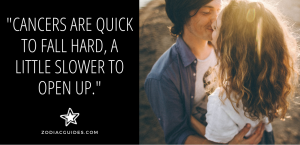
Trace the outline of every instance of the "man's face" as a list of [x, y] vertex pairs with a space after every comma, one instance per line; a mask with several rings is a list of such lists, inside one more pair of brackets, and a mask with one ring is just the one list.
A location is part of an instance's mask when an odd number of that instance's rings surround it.
[[191, 34], [200, 39], [207, 40], [209, 41], [212, 40], [212, 34], [213, 30], [211, 26], [212, 23], [216, 20], [221, 7], [221, 0], [214, 0], [200, 8], [196, 14], [194, 13], [198, 10], [194, 10], [190, 12], [191, 17], [193, 14], [194, 16], [190, 18], [186, 24], [187, 29], [189, 32]]

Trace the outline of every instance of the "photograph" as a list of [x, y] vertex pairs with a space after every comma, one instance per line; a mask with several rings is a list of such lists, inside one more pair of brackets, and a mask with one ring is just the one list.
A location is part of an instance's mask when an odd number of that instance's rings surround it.
[[139, 0], [139, 144], [271, 144], [300, 144], [300, 31], [300, 0]]

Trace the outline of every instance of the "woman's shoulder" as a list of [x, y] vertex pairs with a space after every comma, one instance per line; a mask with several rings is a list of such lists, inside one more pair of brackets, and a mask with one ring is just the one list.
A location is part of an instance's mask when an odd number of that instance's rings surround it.
[[222, 95], [221, 97], [219, 97], [222, 89], [223, 88], [217, 87], [212, 94], [210, 94], [208, 98], [208, 102], [221, 103], [221, 100], [219, 99], [222, 99], [226, 96]]
[[211, 93], [208, 97], [207, 109], [212, 109], [216, 110], [214, 109], [221, 107], [221, 103], [222, 103], [219, 96], [220, 94], [221, 88], [219, 87], [217, 87], [212, 94]]

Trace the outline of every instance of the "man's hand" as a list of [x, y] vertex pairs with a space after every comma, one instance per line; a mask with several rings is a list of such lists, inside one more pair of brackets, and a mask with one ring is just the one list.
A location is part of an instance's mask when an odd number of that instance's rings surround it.
[[249, 137], [250, 138], [245, 139], [244, 137], [250, 129], [251, 124], [247, 124], [233, 139], [227, 144], [257, 144], [261, 141], [264, 131], [265, 124], [261, 122], [260, 123], [257, 128], [254, 134]]
[[194, 130], [200, 135], [203, 137], [205, 136], [205, 126], [201, 123], [195, 118], [192, 116], [191, 117], [191, 125]]

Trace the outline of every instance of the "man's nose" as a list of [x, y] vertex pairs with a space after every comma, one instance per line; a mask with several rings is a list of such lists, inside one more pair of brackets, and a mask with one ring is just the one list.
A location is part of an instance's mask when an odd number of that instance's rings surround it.
[[219, 13], [215, 11], [212, 16], [211, 19], [212, 24], [215, 20], [216, 21], [218, 14]]

